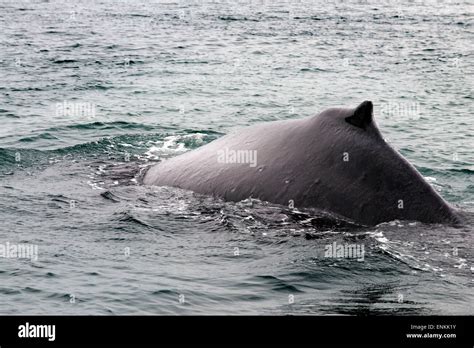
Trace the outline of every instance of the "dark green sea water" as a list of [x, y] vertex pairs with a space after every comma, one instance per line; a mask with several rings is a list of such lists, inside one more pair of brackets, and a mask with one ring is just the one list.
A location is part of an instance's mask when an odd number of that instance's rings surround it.
[[[402, 1], [395, 4], [377, 1], [110, 1], [0, 1], [0, 245], [20, 243], [38, 246], [38, 260], [0, 257], [0, 314], [468, 314], [473, 315], [474, 127], [473, 3], [468, 1]], [[395, 221], [356, 231], [319, 225], [310, 216], [293, 209], [252, 200], [232, 204], [178, 189], [141, 186], [140, 175], [152, 164], [217, 139], [235, 127], [276, 120], [308, 117], [332, 106], [356, 107], [363, 100], [374, 101], [376, 121], [387, 140], [403, 154], [448, 201], [459, 209], [468, 222], [461, 227]], [[364, 260], [325, 257], [325, 247], [334, 243], [364, 245]]]

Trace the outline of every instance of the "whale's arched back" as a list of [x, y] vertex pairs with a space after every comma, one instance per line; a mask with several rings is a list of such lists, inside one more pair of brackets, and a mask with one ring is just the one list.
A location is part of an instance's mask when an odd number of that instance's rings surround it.
[[[217, 196], [230, 201], [238, 201], [251, 197], [279, 204], [287, 205], [292, 200], [296, 207], [310, 207], [332, 212], [363, 224], [372, 225], [397, 219], [427, 222], [457, 222], [457, 214], [426, 181], [415, 168], [384, 140], [375, 122], [372, 102], [365, 101], [353, 109], [334, 108], [326, 110], [310, 118], [265, 123], [246, 128], [225, 136], [197, 149], [163, 162], [149, 169], [144, 178], [144, 184], [173, 186]], [[222, 156], [225, 152], [234, 154], [234, 160], [240, 153], [255, 154], [255, 164], [232, 160], [222, 161]]]

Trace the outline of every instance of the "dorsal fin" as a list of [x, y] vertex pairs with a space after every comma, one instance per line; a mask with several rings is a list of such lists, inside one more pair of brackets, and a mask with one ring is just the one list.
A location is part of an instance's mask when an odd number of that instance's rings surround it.
[[345, 118], [346, 121], [351, 124], [360, 128], [365, 129], [372, 122], [373, 114], [373, 105], [371, 101], [364, 101], [355, 109], [354, 114], [350, 116]]

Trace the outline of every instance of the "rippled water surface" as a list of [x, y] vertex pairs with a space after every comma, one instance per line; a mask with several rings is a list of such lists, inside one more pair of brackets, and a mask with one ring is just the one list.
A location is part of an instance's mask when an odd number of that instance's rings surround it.
[[[0, 243], [38, 245], [38, 260], [0, 258], [0, 314], [469, 314], [473, 315], [473, 235], [474, 207], [473, 2], [406, 1], [396, 6], [377, 1], [234, 1], [0, 1]], [[228, 133], [231, 128], [260, 122], [307, 117], [332, 106], [355, 106], [365, 99], [374, 101], [376, 119], [386, 139], [417, 167], [427, 180], [465, 216], [467, 223], [460, 227], [394, 221], [368, 229], [330, 225], [306, 212], [254, 200], [231, 203], [172, 188], [142, 186], [139, 179], [148, 166], [197, 147]], [[364, 246], [364, 260], [325, 257], [326, 247], [334, 243]], [[60, 111], [69, 103], [84, 107], [71, 113]]]

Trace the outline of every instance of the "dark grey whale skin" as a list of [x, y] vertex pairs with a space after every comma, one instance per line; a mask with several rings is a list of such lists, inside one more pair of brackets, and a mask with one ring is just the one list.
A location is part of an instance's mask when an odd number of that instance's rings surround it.
[[[303, 119], [269, 122], [241, 129], [194, 150], [164, 161], [150, 168], [142, 180], [147, 185], [173, 186], [219, 197], [228, 201], [239, 201], [250, 197], [287, 206], [292, 199], [295, 207], [313, 208], [342, 216], [362, 225], [373, 225], [394, 220], [413, 220], [429, 223], [460, 223], [459, 218], [454, 210], [424, 179], [416, 169], [384, 140], [373, 118], [373, 104], [367, 100], [354, 109], [334, 108], [326, 110], [315, 116]], [[218, 152], [226, 147], [232, 150], [257, 150], [257, 166], [252, 168], [248, 163], [235, 164], [218, 162]]]

